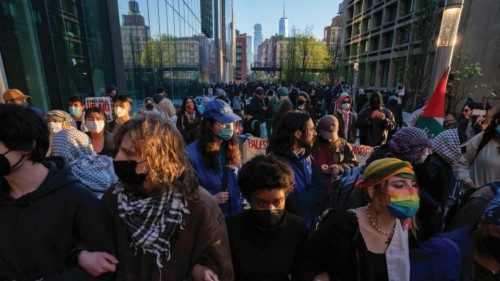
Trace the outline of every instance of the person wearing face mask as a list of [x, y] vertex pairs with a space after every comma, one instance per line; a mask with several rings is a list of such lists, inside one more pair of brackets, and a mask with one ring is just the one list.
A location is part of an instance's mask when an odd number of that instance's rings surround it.
[[194, 101], [193, 97], [189, 96], [183, 99], [182, 105], [178, 113], [176, 124], [176, 126], [181, 133], [186, 144], [188, 145], [195, 141], [198, 137], [199, 128], [202, 118], [201, 114], [198, 111], [198, 107]]
[[339, 97], [336, 103], [336, 108], [334, 116], [338, 119], [339, 123], [339, 136], [347, 141], [352, 144], [356, 142], [356, 117], [352, 111], [352, 101], [351, 97], [348, 93], [344, 92]]
[[100, 107], [94, 107], [92, 108], [88, 108], [85, 112], [85, 126], [88, 130], [87, 134], [90, 138], [93, 150], [96, 154], [111, 156], [115, 155], [112, 143], [112, 134], [106, 130], [106, 115]]
[[495, 180], [500, 179], [500, 109], [497, 108], [497, 112], [495, 113], [491, 122], [484, 132], [478, 134], [468, 141], [462, 148], [462, 154], [460, 160], [453, 167], [454, 172], [463, 189], [478, 187]]
[[47, 125], [50, 133], [49, 138], [50, 143], [47, 156], [49, 156], [51, 152], [52, 141], [57, 133], [63, 130], [71, 128], [76, 128], [76, 123], [74, 119], [66, 112], [61, 110], [53, 110], [46, 113], [45, 120]]
[[121, 126], [114, 135], [114, 141], [119, 148], [113, 163], [119, 181], [104, 194], [102, 200], [114, 230], [114, 238], [117, 248], [117, 257], [120, 262], [117, 266], [116, 281], [139, 280], [192, 280], [196, 281], [207, 280], [233, 280], [234, 276], [224, 218], [212, 196], [205, 190], [199, 186], [195, 171], [189, 163], [182, 137], [173, 124], [163, 115], [150, 114], [132, 119]]
[[211, 193], [214, 198], [219, 205], [224, 215], [238, 213], [242, 210], [240, 194], [236, 179], [238, 169], [241, 164], [241, 153], [239, 149], [238, 137], [235, 131], [234, 122], [241, 120], [239, 116], [233, 113], [231, 107], [225, 101], [218, 99], [214, 99], [206, 105], [203, 115], [203, 119], [200, 124], [199, 139], [190, 144], [187, 148], [190, 162], [197, 173], [200, 185]]
[[271, 138], [269, 149], [272, 155], [276, 156], [287, 164], [294, 174], [295, 182], [295, 190], [287, 199], [287, 210], [303, 218], [307, 229], [313, 229], [317, 218], [322, 212], [328, 200], [323, 174], [311, 154], [314, 142], [317, 135], [314, 124], [308, 113], [301, 111], [290, 111], [281, 118], [274, 133]]
[[[314, 118], [314, 108], [312, 107], [309, 95], [305, 92], [304, 91], [300, 91], [298, 94], [295, 105], [295, 110], [298, 110], [307, 112], [311, 117], [312, 118]], [[314, 119], [313, 122], [315, 121]]]
[[325, 177], [328, 189], [332, 188], [335, 181], [339, 179], [348, 170], [358, 166], [359, 162], [353, 152], [352, 146], [344, 139], [339, 136], [339, 122], [336, 117], [330, 115], [326, 115], [317, 122], [316, 130], [319, 134], [313, 147], [312, 154], [317, 164], [320, 166]]
[[358, 115], [357, 122], [357, 126], [360, 131], [360, 144], [374, 147], [386, 143], [390, 132], [396, 128], [396, 122], [392, 113], [388, 109], [384, 108], [381, 94], [378, 92], [374, 92], [370, 97], [369, 102], [369, 106], [361, 110]]
[[126, 122], [131, 119], [130, 112], [132, 105], [132, 100], [129, 96], [123, 95], [117, 95], [113, 100], [113, 111], [116, 118], [112, 121], [107, 123], [107, 131], [112, 134], [116, 129]]
[[77, 129], [81, 131], [82, 129], [82, 122], [85, 120], [84, 115], [84, 101], [82, 97], [78, 96], [74, 96], [69, 99], [68, 104], [69, 104], [68, 111], [70, 115], [74, 119], [76, 123]]
[[239, 214], [230, 217], [226, 219], [235, 275], [235, 280], [242, 281], [267, 280], [300, 280], [300, 267], [304, 249], [304, 245], [307, 233], [301, 218], [285, 210], [287, 196], [293, 191], [294, 177], [287, 165], [274, 157], [261, 155], [254, 158], [243, 165], [238, 177], [238, 182], [243, 195], [250, 205], [250, 209], [246, 210]]
[[409, 281], [410, 277], [409, 238], [412, 233], [414, 222], [414, 217], [419, 207], [419, 192], [416, 182], [415, 174], [410, 163], [394, 158], [385, 158], [371, 162], [363, 172], [363, 179], [357, 182], [356, 186], [361, 189], [369, 196], [370, 200], [366, 206], [347, 210], [332, 210], [324, 215], [315, 232], [311, 235], [306, 243], [306, 248], [303, 266], [303, 280], [396, 280]]
[[0, 171], [0, 220], [2, 227], [0, 233], [0, 280], [108, 280], [116, 269], [117, 259], [113, 256], [114, 248], [103, 207], [94, 194], [73, 175], [69, 166], [62, 161], [45, 158], [49, 145], [49, 135], [47, 124], [30, 109], [14, 105], [0, 105]]

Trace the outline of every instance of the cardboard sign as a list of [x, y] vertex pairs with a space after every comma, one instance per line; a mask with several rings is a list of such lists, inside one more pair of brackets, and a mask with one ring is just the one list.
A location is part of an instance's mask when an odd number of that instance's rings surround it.
[[111, 99], [110, 97], [88, 97], [86, 98], [85, 99], [85, 108], [88, 109], [86, 108], [100, 107], [104, 112], [106, 116], [108, 122], [113, 120], [113, 111]]
[[250, 160], [256, 156], [261, 155], [265, 155], [267, 149], [269, 145], [269, 141], [265, 139], [254, 137], [250, 135], [239, 135], [240, 143], [240, 148], [242, 155], [242, 162], [243, 164]]
[[364, 165], [370, 156], [374, 149], [370, 146], [355, 144], [351, 144], [353, 149], [353, 152], [359, 162], [359, 165]]

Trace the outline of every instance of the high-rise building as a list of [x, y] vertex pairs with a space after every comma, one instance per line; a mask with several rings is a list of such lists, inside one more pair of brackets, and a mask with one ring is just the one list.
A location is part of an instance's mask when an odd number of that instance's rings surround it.
[[228, 83], [233, 80], [235, 57], [235, 47], [236, 43], [234, 23], [233, 0], [214, 0], [214, 43], [215, 75], [215, 82], [219, 82]]
[[248, 72], [250, 72], [252, 63], [253, 63], [253, 55], [252, 36], [247, 35], [246, 39], [247, 51], [247, 66]]
[[247, 68], [248, 70], [247, 61], [247, 37], [246, 33], [240, 35], [238, 31], [236, 31], [236, 56], [235, 69], [234, 80], [237, 81], [246, 81], [247, 79]]
[[124, 63], [126, 71], [131, 71], [131, 69], [138, 64], [141, 55], [145, 49], [146, 44], [150, 38], [150, 33], [149, 26], [145, 25], [145, 21], [139, 10], [139, 3], [134, 0], [130, 0], [128, 3], [128, 13], [122, 16], [121, 34]]
[[342, 24], [342, 20], [341, 16], [335, 16], [332, 20], [331, 24], [330, 25], [325, 27], [324, 30], [324, 39], [323, 39], [326, 43], [327, 44], [327, 48], [334, 50], [338, 50], [340, 47], [340, 43]]
[[116, 0], [95, 1], [91, 0], [51, 1], [25, 0], [27, 1], [2, 1], [0, 8], [0, 61], [1, 93], [8, 87], [17, 88], [32, 97], [32, 104], [46, 110], [58, 108], [66, 109], [69, 97], [78, 94], [82, 96], [103, 96], [106, 85], [112, 84], [118, 87], [118, 91], [124, 93], [125, 87], [118, 10]]
[[285, 14], [285, 2], [283, 5], [283, 16], [279, 21], [279, 35], [284, 37], [288, 37], [288, 19]]
[[254, 62], [259, 62], [259, 56], [258, 49], [261, 44], [263, 41], [262, 29], [262, 25], [259, 23], [258, 23], [254, 25], [254, 42], [253, 46], [254, 50]]
[[419, 53], [420, 49], [414, 44], [410, 44], [410, 30], [415, 20], [414, 16], [422, 4], [420, 0], [401, 0], [385, 2], [378, 0], [364, 0], [360, 1], [344, 0], [340, 7], [344, 9], [341, 12], [342, 22], [341, 47], [343, 56], [348, 60], [349, 64], [346, 80], [356, 88], [362, 88], [369, 90], [394, 90], [397, 84], [404, 80], [405, 60], [411, 48], [413, 54]]
[[[143, 1], [131, 0], [127, 6], [120, 7], [120, 11], [125, 14], [122, 18], [122, 31], [125, 27], [126, 42], [132, 47], [123, 46], [126, 65], [126, 81], [127, 93], [132, 96], [137, 106], [142, 106], [143, 99], [154, 94], [158, 86], [163, 86], [174, 103], [179, 103], [186, 94], [201, 92], [197, 87], [199, 82], [208, 82], [209, 77], [207, 67], [210, 62], [209, 58], [201, 56], [207, 56], [210, 50], [206, 45], [206, 38], [210, 33], [210, 13], [214, 11], [209, 7], [213, 1], [208, 0], [186, 1]], [[130, 49], [133, 56], [126, 54]]]

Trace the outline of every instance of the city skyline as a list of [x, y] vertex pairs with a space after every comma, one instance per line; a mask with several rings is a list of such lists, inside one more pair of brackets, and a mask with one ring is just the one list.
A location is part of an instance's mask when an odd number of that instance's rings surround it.
[[[264, 39], [268, 38], [279, 33], [279, 21], [283, 14], [283, 1], [271, 1], [257, 0], [253, 1], [243, 0], [234, 0], [234, 4], [236, 17], [236, 28], [242, 32], [253, 33], [253, 26], [259, 22], [262, 26], [262, 33]], [[303, 6], [304, 2], [299, 0], [286, 0], [286, 16], [288, 20], [288, 33], [294, 26], [303, 32], [308, 27], [312, 27], [312, 35], [319, 40], [323, 40], [324, 27], [330, 24], [331, 20], [338, 12], [338, 8], [341, 0], [318, 0], [314, 1], [314, 5], [309, 5]]]

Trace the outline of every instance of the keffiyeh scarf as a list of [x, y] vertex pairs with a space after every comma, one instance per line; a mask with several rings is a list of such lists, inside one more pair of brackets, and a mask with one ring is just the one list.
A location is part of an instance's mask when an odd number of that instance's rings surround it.
[[162, 268], [162, 261], [166, 261], [170, 260], [171, 254], [171, 248], [174, 243], [175, 234], [179, 229], [183, 229], [185, 224], [185, 215], [189, 214], [188, 206], [187, 202], [180, 193], [170, 190], [166, 190], [162, 192], [161, 196], [153, 197], [137, 197], [126, 192], [123, 186], [119, 181], [113, 194], [117, 194], [118, 210], [118, 215], [122, 218], [131, 237], [131, 246], [136, 250], [140, 249], [144, 252], [148, 252], [156, 256], [157, 267]]
[[449, 129], [451, 130], [446, 130], [437, 135], [432, 141], [432, 149], [447, 162], [451, 165], [458, 162], [461, 156], [461, 146], [457, 129]]
[[79, 131], [75, 128], [69, 128], [56, 133], [52, 145], [52, 156], [59, 156], [64, 158], [68, 164], [73, 174], [98, 197], [100, 198], [107, 189], [119, 179], [115, 175], [112, 158], [96, 154], [93, 150], [89, 137], [84, 133]]

